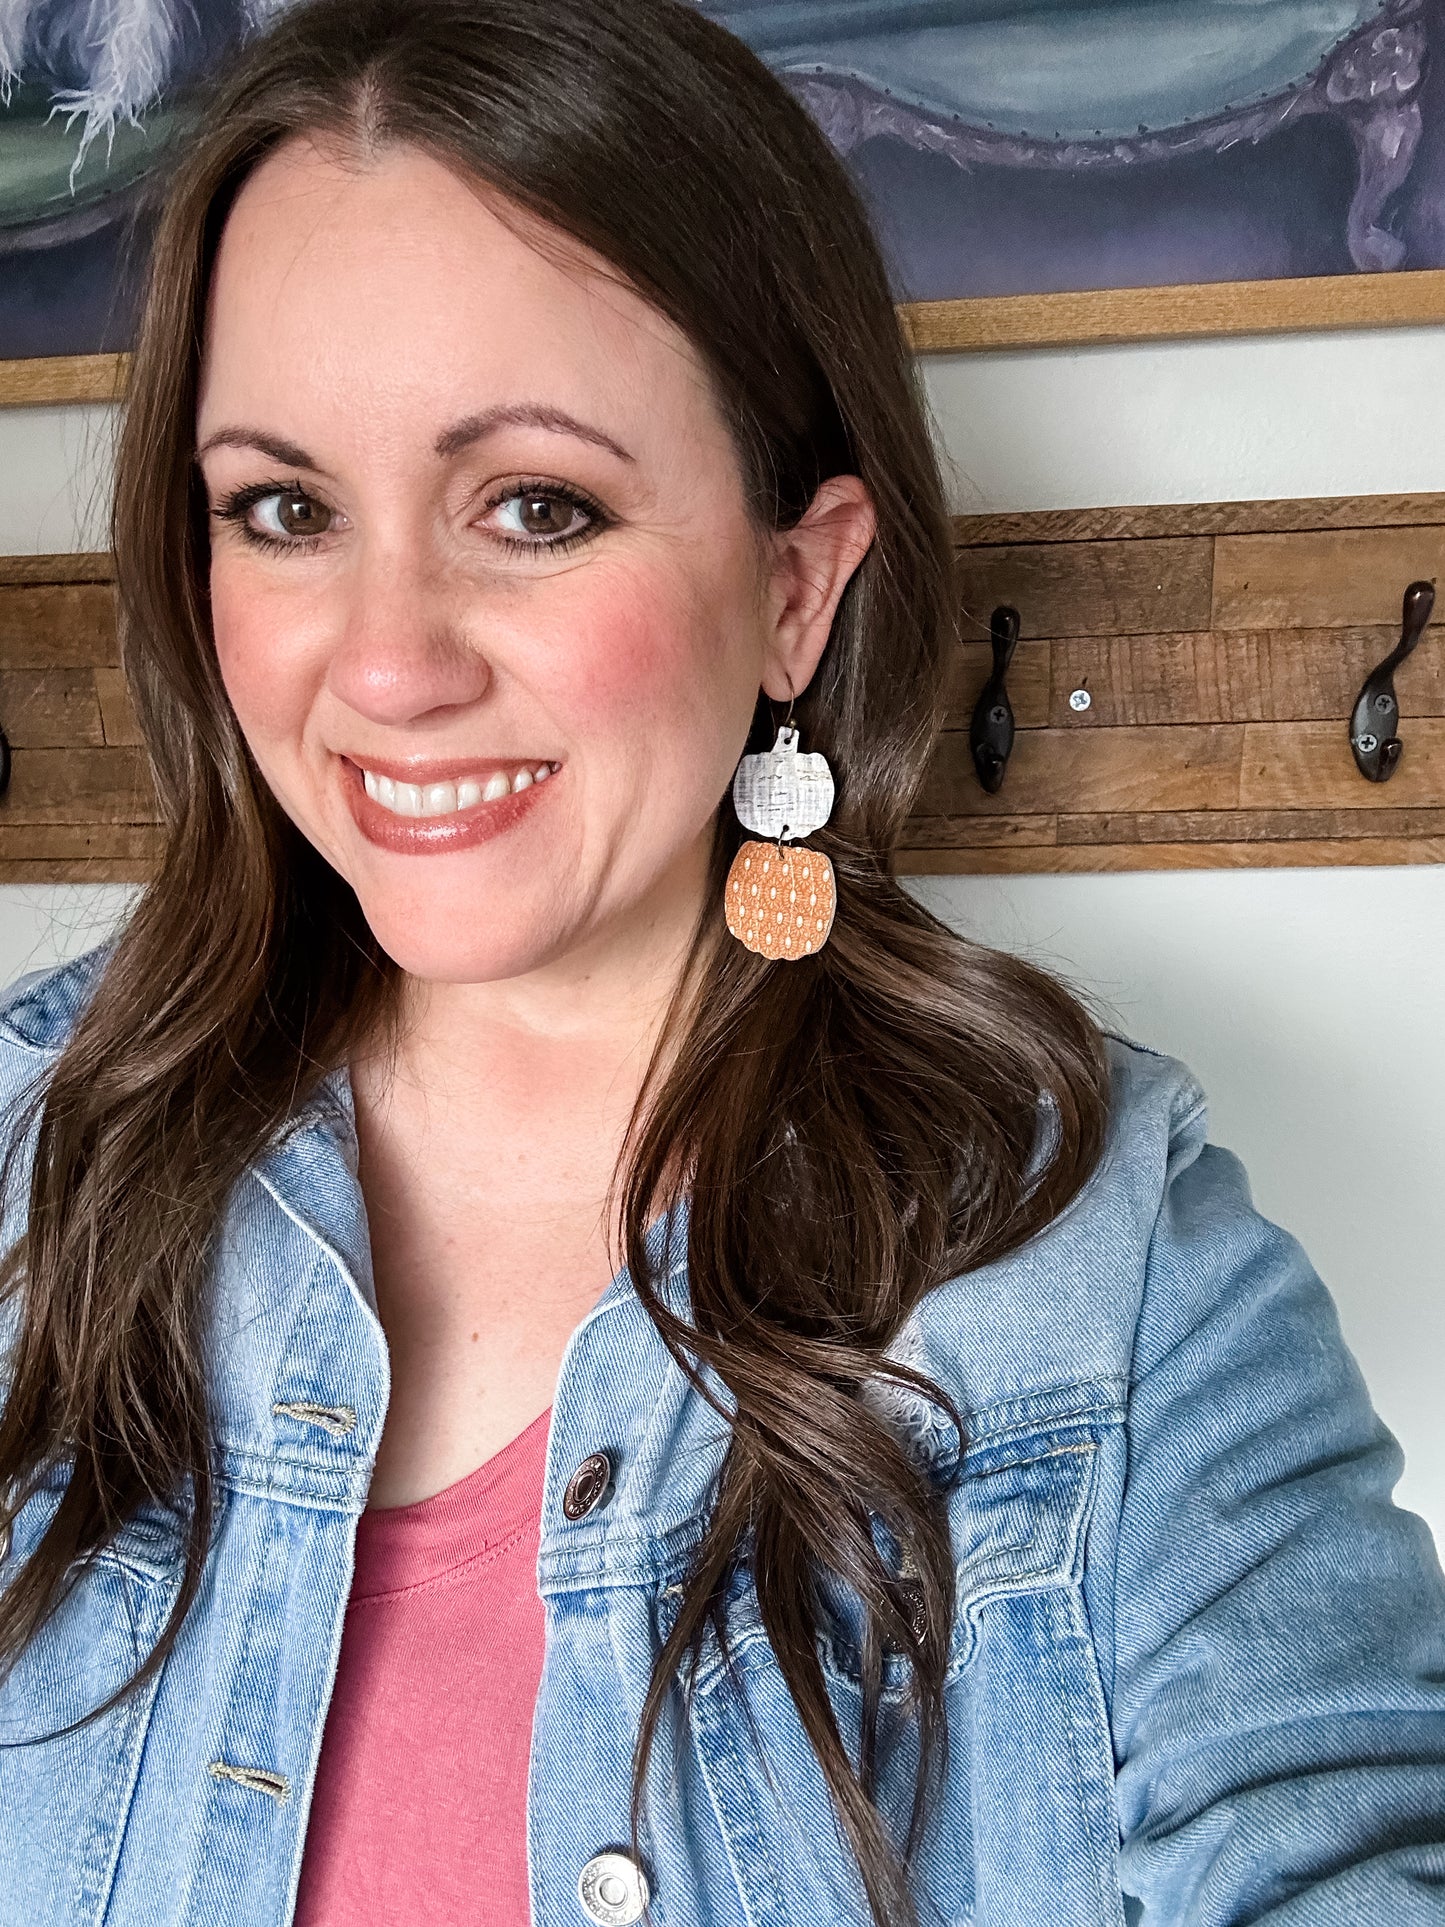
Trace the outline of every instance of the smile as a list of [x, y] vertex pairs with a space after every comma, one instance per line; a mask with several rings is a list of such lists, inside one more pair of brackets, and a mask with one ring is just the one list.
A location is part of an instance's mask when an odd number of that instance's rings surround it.
[[436, 819], [455, 815], [486, 803], [493, 803], [541, 783], [553, 774], [555, 766], [548, 762], [518, 765], [512, 770], [496, 769], [485, 776], [424, 784], [407, 783], [362, 767], [361, 772], [367, 796], [391, 815], [411, 819]]

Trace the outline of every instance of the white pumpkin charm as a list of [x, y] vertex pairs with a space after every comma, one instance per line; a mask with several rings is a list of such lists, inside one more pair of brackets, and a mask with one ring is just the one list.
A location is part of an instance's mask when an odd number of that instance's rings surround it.
[[725, 887], [725, 917], [729, 930], [747, 949], [771, 959], [794, 960], [816, 952], [827, 941], [836, 908], [836, 885], [831, 861], [821, 851], [783, 847], [825, 825], [832, 811], [835, 784], [827, 760], [821, 753], [800, 754], [798, 730], [784, 723], [770, 752], [742, 757], [733, 780], [733, 804], [742, 825], [770, 842], [744, 842], [735, 857]]
[[780, 727], [772, 751], [741, 757], [733, 782], [733, 801], [740, 823], [756, 835], [788, 842], [808, 835], [828, 822], [834, 802], [834, 782], [828, 762], [820, 752], [799, 753], [799, 730], [786, 724]]

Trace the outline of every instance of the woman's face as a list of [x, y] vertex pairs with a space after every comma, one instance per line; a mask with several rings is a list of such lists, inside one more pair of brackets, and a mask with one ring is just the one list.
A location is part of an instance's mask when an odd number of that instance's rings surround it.
[[434, 981], [490, 981], [538, 968], [593, 940], [696, 910], [715, 814], [744, 744], [760, 685], [778, 698], [809, 681], [844, 583], [872, 537], [871, 510], [854, 477], [826, 485], [796, 539], [761, 542], [746, 513], [739, 462], [695, 350], [663, 317], [556, 234], [542, 253], [450, 170], [409, 147], [356, 166], [296, 140], [274, 153], [243, 185], [223, 232], [208, 303], [196, 441], [212, 514], [211, 606], [220, 671], [247, 743], [282, 808], [353, 887], [382, 946], [405, 970]]

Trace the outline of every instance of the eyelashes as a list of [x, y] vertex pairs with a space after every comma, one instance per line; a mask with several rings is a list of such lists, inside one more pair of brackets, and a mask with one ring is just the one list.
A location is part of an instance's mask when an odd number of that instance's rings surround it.
[[[514, 501], [562, 502], [589, 519], [585, 527], [556, 534], [521, 537], [488, 531], [488, 539], [504, 549], [524, 555], [565, 553], [586, 543], [612, 525], [612, 519], [590, 495], [571, 484], [543, 478], [515, 480], [490, 495], [482, 505], [487, 512]], [[287, 555], [312, 552], [325, 540], [325, 533], [281, 535], [253, 526], [249, 512], [262, 502], [284, 497], [296, 497], [323, 509], [327, 506], [298, 480], [280, 482], [272, 480], [244, 485], [226, 495], [210, 510], [211, 520], [234, 527], [247, 545], [259, 551]]]

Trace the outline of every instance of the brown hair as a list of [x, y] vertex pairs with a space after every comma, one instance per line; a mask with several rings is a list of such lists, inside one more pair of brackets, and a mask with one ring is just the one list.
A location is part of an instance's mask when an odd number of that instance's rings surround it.
[[[370, 934], [352, 892], [290, 825], [256, 772], [220, 683], [209, 626], [207, 520], [192, 448], [202, 319], [215, 243], [240, 183], [284, 139], [315, 135], [360, 160], [398, 141], [423, 150], [602, 256], [693, 341], [712, 374], [761, 530], [789, 525], [829, 474], [861, 475], [878, 511], [875, 541], [844, 592], [825, 655], [796, 708], [805, 743], [826, 753], [838, 783], [835, 814], [815, 839], [837, 869], [838, 919], [818, 956], [769, 964], [724, 931], [721, 882], [742, 834], [724, 800], [718, 811], [711, 893], [619, 1162], [624, 1253], [637, 1291], [677, 1363], [702, 1390], [711, 1371], [734, 1401], [729, 1448], [676, 1620], [657, 1661], [634, 1756], [633, 1848], [654, 1729], [675, 1680], [686, 1681], [731, 1580], [743, 1573], [831, 1792], [877, 1922], [906, 1927], [916, 1919], [906, 1867], [947, 1751], [943, 1693], [956, 1578], [942, 1492], [864, 1394], [881, 1379], [910, 1385], [958, 1414], [928, 1380], [882, 1355], [929, 1288], [1012, 1250], [1053, 1220], [1095, 1167], [1103, 1140], [1108, 1075], [1096, 1026], [1050, 976], [957, 937], [899, 887], [892, 856], [940, 724], [942, 671], [954, 631], [949, 528], [920, 398], [876, 244], [846, 171], [796, 100], [743, 45], [680, 0], [319, 0], [284, 15], [244, 52], [203, 113], [166, 190], [119, 448], [113, 529], [123, 660], [156, 776], [165, 848], [43, 1093], [23, 1229], [2, 1278], [25, 1295], [0, 1437], [0, 1487], [14, 1512], [47, 1466], [73, 1459], [65, 1494], [43, 1538], [0, 1600], [0, 1658], [15, 1656], [57, 1607], [73, 1564], [94, 1555], [144, 1500], [176, 1503], [187, 1529], [183, 1586], [162, 1636], [125, 1693], [162, 1663], [197, 1592], [211, 1529], [213, 1472], [203, 1342], [205, 1281], [227, 1195], [324, 1073], [393, 1008], [398, 974]], [[876, 1806], [884, 1649], [908, 1659], [920, 1754], [909, 1836], [900, 1851]], [[818, 1657], [827, 1592], [840, 1583], [862, 1608], [863, 1719], [856, 1762], [841, 1737]], [[688, 1195], [690, 1323], [671, 1313], [650, 1273], [644, 1236], [654, 1214]], [[1041, 1115], [1052, 1114], [1052, 1154], [1031, 1168]], [[750, 747], [771, 740], [761, 698]]]

